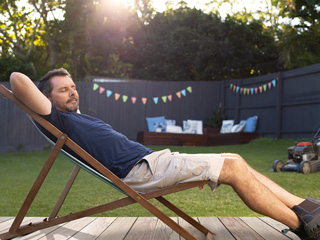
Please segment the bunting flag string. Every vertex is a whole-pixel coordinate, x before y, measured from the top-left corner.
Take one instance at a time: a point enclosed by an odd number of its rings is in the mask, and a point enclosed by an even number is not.
[[[271,89],[276,87],[277,85],[277,80],[279,79],[273,79],[273,80],[268,82],[268,83],[258,86],[249,88],[245,88],[231,83],[230,86],[230,90],[236,93],[239,93],[243,95],[254,95],[263,93],[267,91],[267,90],[271,90]]]
[[[99,92],[99,94],[103,94],[105,92],[107,98],[110,98],[113,94],[114,96],[115,101],[117,101],[121,98],[123,103],[127,103],[129,98],[130,99],[132,104],[136,104],[138,99],[140,99],[143,104],[145,105],[148,101],[149,98],[145,97],[137,98],[139,97],[134,96],[130,96],[119,93],[114,92],[110,89],[106,89],[98,84],[99,83],[93,83],[93,91]],[[158,97],[159,96],[154,97],[150,97],[152,98],[154,104],[158,104],[161,100],[164,103],[172,102],[173,98],[173,94],[168,94],[170,95],[165,95]],[[175,93],[175,94],[179,100],[183,97],[186,97],[188,93],[192,94],[192,86],[188,86],[187,88],[183,89],[182,90]]]

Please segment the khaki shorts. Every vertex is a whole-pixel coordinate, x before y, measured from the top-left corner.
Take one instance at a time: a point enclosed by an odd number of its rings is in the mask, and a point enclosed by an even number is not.
[[[126,183],[138,192],[147,192],[155,190],[185,182],[205,180],[210,180],[209,185],[213,191],[218,187],[217,183],[225,159],[219,154],[181,154],[176,152],[172,152],[168,149],[165,150],[154,152],[140,160],[123,180]]]

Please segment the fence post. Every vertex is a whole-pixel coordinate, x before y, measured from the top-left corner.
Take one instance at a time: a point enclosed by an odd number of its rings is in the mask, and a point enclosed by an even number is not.
[[[278,83],[277,94],[276,111],[276,138],[279,139],[281,138],[281,130],[282,122],[282,97],[283,79],[283,73],[281,72],[279,72],[278,77]]]
[[[236,97],[234,112],[234,119],[235,123],[240,121],[240,108],[241,98],[241,94],[237,94]],[[242,86],[243,81],[241,80],[239,80],[237,84],[238,86]]]
[[[225,88],[226,81],[220,81],[220,97],[219,106],[221,103],[221,112],[224,117],[225,115],[225,96],[226,86]]]

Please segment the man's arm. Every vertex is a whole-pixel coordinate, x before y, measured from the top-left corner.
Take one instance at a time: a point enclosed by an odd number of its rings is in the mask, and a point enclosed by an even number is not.
[[[12,91],[16,98],[17,98],[24,103],[30,108],[37,113],[43,115],[47,115],[51,113],[51,103],[49,99],[41,92],[31,80],[30,78],[25,75],[21,73],[13,72],[10,77],[10,82]]]

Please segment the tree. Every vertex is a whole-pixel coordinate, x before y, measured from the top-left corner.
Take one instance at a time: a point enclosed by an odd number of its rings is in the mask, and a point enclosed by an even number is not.
[[[272,34],[277,41],[278,49],[280,49],[278,64],[280,68],[289,69],[306,66],[320,61],[319,39],[320,25],[319,27],[320,11],[319,12],[320,5],[319,0],[274,0],[260,1],[260,5],[267,7],[258,9],[254,12],[245,6],[240,12],[235,11],[234,6],[238,4],[240,0],[218,0],[216,1],[212,1],[208,4],[216,11],[219,11],[222,6],[229,7],[229,12],[231,12],[232,16],[242,20],[247,23],[255,19],[260,20],[264,25],[269,26],[270,34]]]
[[[280,38],[280,49],[282,49],[280,58],[283,62],[286,68],[289,69],[300,67],[320,62],[320,10],[319,12],[320,4],[318,0],[303,0],[287,1],[280,0],[274,1],[274,5],[279,7],[281,10],[281,16],[286,19],[290,19],[289,23],[284,26],[279,38]]]
[[[61,51],[59,48],[60,39],[59,28],[60,19],[56,19],[54,15],[58,9],[63,11],[63,1],[47,0],[29,0],[28,3],[16,0],[4,0],[0,6],[0,10],[3,16],[1,20],[0,38],[2,50],[1,59],[10,59],[18,63],[24,63],[23,66],[29,66],[32,70],[32,74],[28,74],[35,79],[48,70],[59,65],[59,57],[61,57]],[[31,72],[27,69],[24,69],[26,73]],[[16,72],[20,68],[16,66]]]
[[[8,81],[11,73],[15,71],[24,72],[24,73],[30,75],[28,76],[33,76],[33,70],[32,72],[33,67],[29,61],[23,61],[20,59],[11,55],[5,54],[1,54],[0,59],[0,82],[3,81]]]
[[[149,23],[154,16],[155,11],[152,5],[152,0],[134,0],[133,2],[134,4],[132,10],[142,22],[146,24]]]
[[[64,10],[64,5],[65,5],[63,0],[29,0],[30,3],[41,18],[44,32],[45,42],[47,46],[49,62],[49,68],[56,67],[59,60],[59,55],[61,55],[61,49],[59,49],[59,44],[61,41],[61,32],[60,30],[61,20],[55,17],[55,13],[60,10],[62,14]]]
[[[30,61],[30,57],[33,50],[38,39],[36,34],[40,26],[40,18],[31,18],[32,10],[27,10],[26,7],[18,7],[17,1],[10,0],[5,0],[0,3],[0,11],[2,18],[0,18],[0,40],[2,52],[1,53],[1,68],[6,71],[10,68],[7,63],[9,62],[18,64],[15,68],[31,73],[35,76],[36,74],[36,69],[32,61]],[[3,78],[8,79],[8,74],[7,72]],[[15,60],[14,55],[16,58]]]
[[[236,19],[230,17],[223,22],[218,14],[206,14],[199,10],[187,8],[180,8],[176,10],[170,10],[164,13],[157,13],[148,25],[144,25],[140,34],[132,34],[133,39],[133,43],[127,54],[121,57],[124,61],[132,63],[134,67],[132,77],[137,78],[159,80],[204,81],[217,80],[246,77],[252,76],[252,73],[259,74],[255,69],[258,64],[273,61],[277,59],[278,53],[273,39],[258,21],[254,21],[248,24]]]
[[[97,0],[93,1],[83,0],[66,0],[66,9],[65,20],[62,28],[68,41],[63,41],[63,48],[68,50],[66,60],[68,66],[73,69],[73,76],[84,79],[86,75],[104,76],[122,78],[126,78],[130,77],[131,64],[121,61],[119,56],[126,50],[124,46],[130,42],[130,36],[128,36],[128,28],[134,29],[138,27],[137,22],[137,18],[132,12],[119,2],[108,0]]]

